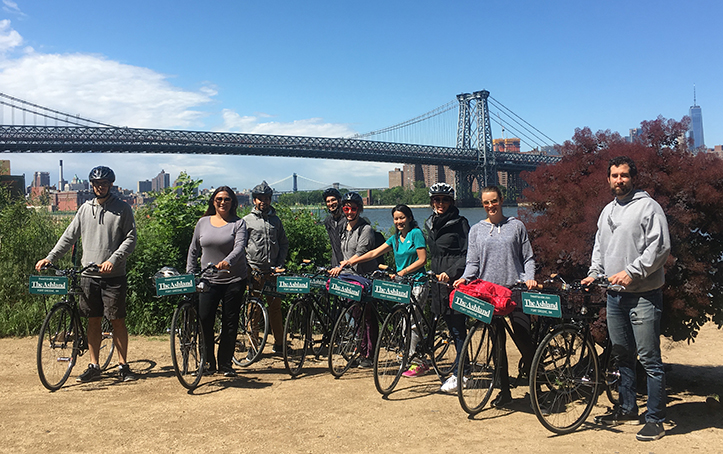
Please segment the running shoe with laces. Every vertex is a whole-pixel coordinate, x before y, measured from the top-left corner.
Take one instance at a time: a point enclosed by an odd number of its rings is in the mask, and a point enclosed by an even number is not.
[[[621,407],[616,407],[611,411],[604,415],[598,416],[594,419],[595,423],[608,426],[615,426],[625,424],[640,425],[640,419],[637,413],[625,413]]]
[[[118,374],[121,381],[125,382],[132,381],[136,380],[136,376],[132,372],[128,364],[122,364],[124,365],[119,365],[118,370]]]
[[[430,367],[424,364],[420,365],[413,364],[409,369],[402,374],[402,376],[410,378],[422,376],[426,374]]]
[[[89,364],[87,369],[83,373],[77,377],[76,381],[81,383],[85,383],[97,380],[101,377],[101,371],[98,364]]]
[[[651,422],[647,422],[642,429],[638,432],[636,436],[637,440],[642,441],[652,441],[657,440],[661,438],[665,435],[665,431],[663,427],[662,423]]]
[[[440,388],[440,391],[446,393],[456,393],[458,386],[458,379],[456,375],[451,375],[442,385]],[[465,386],[468,380],[468,377],[463,377],[463,387]]]

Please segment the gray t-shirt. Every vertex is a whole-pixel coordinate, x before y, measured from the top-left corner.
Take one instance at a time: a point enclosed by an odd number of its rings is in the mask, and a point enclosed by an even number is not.
[[[197,222],[187,256],[187,273],[193,273],[200,270],[198,260],[199,252],[201,259],[201,264],[204,268],[209,263],[217,264],[222,261],[227,261],[230,265],[229,273],[222,272],[212,276],[207,280],[215,284],[226,284],[241,281],[247,277],[247,267],[245,253],[245,249],[247,242],[247,236],[246,225],[243,219],[237,219],[220,227],[213,226],[210,221],[211,216],[204,216]]]
[[[349,231],[346,227],[341,233],[341,247],[344,261],[355,255],[360,256],[375,248],[374,230],[371,226],[365,219],[360,217],[356,225]],[[356,264],[352,268],[355,273],[360,274],[366,274],[372,272],[377,269],[377,260],[370,260],[370,261]]]

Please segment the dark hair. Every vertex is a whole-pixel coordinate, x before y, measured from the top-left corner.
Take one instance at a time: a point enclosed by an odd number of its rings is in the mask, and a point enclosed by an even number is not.
[[[419,227],[415,219],[412,211],[407,205],[403,204],[398,204],[391,210],[392,216],[398,211],[403,213],[408,220],[410,226],[410,230],[414,228]],[[397,230],[396,234],[398,235],[399,231]]]
[[[618,167],[626,163],[629,167],[630,175],[631,179],[637,175],[637,168],[635,163],[632,159],[627,156],[619,156],[612,158],[609,162],[607,176],[610,177],[611,173],[611,169],[613,166]]]
[[[492,185],[483,187],[480,193],[480,195],[484,193],[492,192],[496,192],[500,200],[504,198],[501,191],[499,187],[495,185]]]
[[[215,198],[218,193],[223,192],[227,192],[231,200],[232,205],[230,211],[234,216],[237,216],[238,201],[237,197],[235,193],[230,187],[226,186],[221,186],[215,189],[215,190],[209,198],[208,207],[203,216],[211,216],[216,214],[216,209],[214,203]]]

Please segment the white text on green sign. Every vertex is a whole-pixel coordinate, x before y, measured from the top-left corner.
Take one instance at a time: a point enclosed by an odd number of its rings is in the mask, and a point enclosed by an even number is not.
[[[156,292],[157,296],[164,296],[177,294],[192,293],[196,292],[196,287],[194,275],[190,274],[176,276],[157,278],[156,281]]]
[[[458,290],[455,292],[452,304],[453,309],[488,324],[491,322],[494,311],[494,306],[489,303],[465,294]]]
[[[30,276],[29,278],[29,290],[31,294],[68,294],[68,277],[48,276]]]
[[[310,289],[310,279],[305,277],[297,277],[281,276],[277,278],[277,282],[276,291],[280,293],[309,293]]]
[[[553,295],[537,293],[532,293],[522,292],[523,313],[527,314],[544,316],[556,318],[561,318],[561,312],[560,299],[559,295]]]
[[[408,284],[404,284],[380,280],[373,280],[373,297],[376,298],[404,304],[408,304],[410,300],[411,288]]]
[[[329,292],[330,294],[344,298],[352,299],[357,301],[361,300],[362,291],[362,287],[356,284],[352,284],[336,278],[332,278],[330,281]]]

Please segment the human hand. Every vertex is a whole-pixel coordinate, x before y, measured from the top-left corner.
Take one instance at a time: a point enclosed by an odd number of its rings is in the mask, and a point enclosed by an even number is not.
[[[40,271],[51,264],[51,261],[46,259],[42,259],[38,261],[35,266],[36,271]]]
[[[453,287],[456,288],[457,288],[461,285],[463,285],[467,283],[467,280],[464,278],[460,278],[453,283]]]
[[[449,282],[450,278],[448,274],[445,272],[443,272],[438,275],[436,275],[437,280],[441,282],[445,283]]]
[[[109,261],[105,261],[99,265],[99,270],[101,274],[107,274],[111,272],[113,268],[113,264]]]

